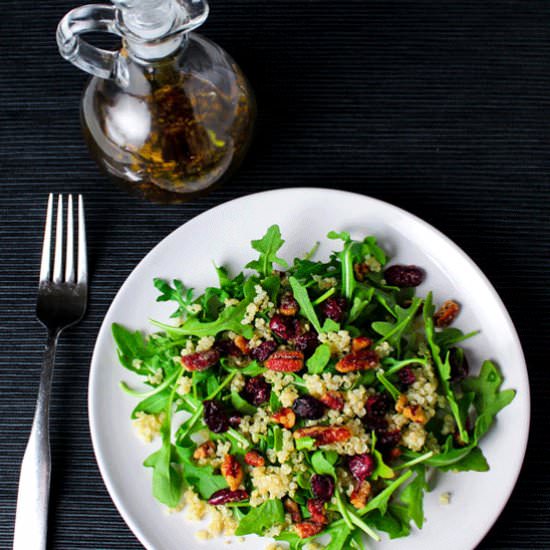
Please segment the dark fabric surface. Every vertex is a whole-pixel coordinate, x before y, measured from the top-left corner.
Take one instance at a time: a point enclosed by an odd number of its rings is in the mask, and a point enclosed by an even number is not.
[[[50,532],[51,549],[141,547],[120,518],[102,483],[93,454],[87,420],[88,367],[95,337],[111,300],[131,269],[160,239],[187,220],[213,206],[254,191],[293,186],[319,186],[353,190],[392,202],[426,219],[457,242],[488,275],[508,307],[524,345],[532,388],[533,415],[530,441],[524,468],[510,501],[480,548],[550,548],[550,458],[546,417],[550,394],[547,345],[550,296],[548,286],[550,171],[550,3],[543,1],[409,3],[317,0],[212,0],[212,13],[202,32],[227,49],[241,64],[257,92],[260,117],[255,143],[242,170],[222,188],[188,205],[158,206],[127,196],[99,172],[89,158],[79,128],[79,97],[87,77],[58,56],[54,38],[57,21],[76,4],[66,1],[3,0],[0,22],[0,325],[2,332],[0,363],[0,548],[11,546],[19,466],[32,419],[44,333],[33,317],[45,199],[48,192],[83,192],[86,197],[92,284],[88,312],[83,322],[62,337],[57,360],[51,412],[53,467]],[[457,534],[465,527],[457,516]]]

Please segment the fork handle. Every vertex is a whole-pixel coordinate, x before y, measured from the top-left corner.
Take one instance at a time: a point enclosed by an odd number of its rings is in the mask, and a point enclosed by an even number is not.
[[[42,550],[46,548],[49,493],[50,489],[51,459],[49,433],[49,404],[55,355],[59,331],[49,331],[44,356],[36,407],[31,431],[22,462],[19,482],[14,537],[13,550]]]

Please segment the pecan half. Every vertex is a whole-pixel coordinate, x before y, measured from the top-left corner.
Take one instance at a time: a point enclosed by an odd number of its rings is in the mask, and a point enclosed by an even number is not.
[[[307,500],[307,508],[311,515],[311,520],[316,523],[324,524],[328,523],[328,519],[325,508],[324,503],[321,499],[316,498],[312,498]]]
[[[350,496],[350,501],[353,506],[358,509],[362,509],[367,503],[371,493],[371,484],[366,480],[364,480],[359,482],[355,485],[354,489]]]
[[[208,503],[211,505],[221,505],[225,504],[229,502],[237,502],[245,500],[249,498],[248,493],[244,490],[238,490],[222,489],[217,491],[209,498]]]
[[[341,392],[334,390],[328,390],[325,394],[318,398],[323,404],[329,408],[340,411],[343,410],[345,403],[344,398]]]
[[[324,527],[324,525],[317,523],[309,521],[304,522],[295,524],[295,529],[300,538],[307,538],[315,535],[322,531]]]
[[[264,457],[257,452],[255,451],[250,451],[245,454],[244,459],[245,463],[249,465],[254,467],[263,466],[265,465],[265,461]]]
[[[373,340],[365,336],[359,336],[352,339],[351,348],[352,348],[352,352],[357,352],[364,349],[368,348],[373,344]]]
[[[233,341],[236,346],[243,354],[248,355],[250,351],[248,343],[248,340],[241,335],[237,335]]]
[[[458,315],[460,311],[460,307],[458,303],[452,300],[446,300],[440,307],[433,316],[434,322],[437,327],[442,328],[449,326],[455,319]]]
[[[293,500],[287,497],[283,502],[284,507],[287,513],[289,513],[291,517],[293,523],[298,523],[302,521],[302,516],[298,504]]]
[[[273,353],[264,363],[265,367],[271,370],[281,372],[296,372],[302,369],[304,364],[304,356],[302,352],[290,350],[281,350]]]
[[[358,351],[352,352],[344,356],[336,365],[336,371],[344,373],[376,368],[379,364],[378,354],[373,350],[367,349],[363,349]]]
[[[200,445],[196,448],[193,454],[193,458],[196,460],[202,459],[214,456],[216,448],[215,442],[208,440]]]
[[[287,407],[281,409],[272,415],[271,419],[275,422],[282,425],[285,428],[290,429],[295,426],[296,419],[296,415],[292,409]]]
[[[358,281],[364,281],[366,276],[370,270],[368,266],[365,262],[361,262],[363,263],[355,263],[353,266],[355,277]]]
[[[242,467],[238,461],[235,456],[229,454],[224,457],[221,467],[221,472],[226,480],[231,491],[236,491],[240,485],[243,480],[244,475]]]
[[[313,427],[300,428],[293,433],[293,437],[297,439],[305,437],[312,437],[316,442],[317,446],[330,444],[336,442],[346,441],[350,438],[352,434],[350,429],[346,427],[320,426],[311,426]]]
[[[189,371],[202,371],[207,369],[214,365],[218,362],[220,355],[216,348],[203,351],[197,352],[182,356],[181,361],[182,365]]]

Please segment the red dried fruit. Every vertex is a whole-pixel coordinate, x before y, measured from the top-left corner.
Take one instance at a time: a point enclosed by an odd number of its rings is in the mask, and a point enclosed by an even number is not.
[[[377,438],[377,446],[383,451],[389,451],[398,445],[401,439],[401,430],[398,429],[394,430],[389,430],[385,429],[376,431]]]
[[[197,352],[182,356],[181,361],[182,365],[189,371],[202,371],[211,367],[217,363],[220,357],[219,353],[215,348],[203,351]]]
[[[328,390],[323,396],[319,397],[319,401],[329,408],[340,411],[343,410],[345,403],[344,398],[341,392],[334,390]]]
[[[340,322],[344,319],[345,311],[347,306],[347,302],[345,298],[340,296],[338,297],[332,296],[322,303],[321,309],[324,315],[328,318],[336,322]]]
[[[348,466],[351,473],[358,481],[362,481],[371,476],[375,468],[375,461],[372,455],[368,454],[359,454],[351,457],[348,462]]]
[[[291,429],[295,424],[296,420],[296,416],[293,410],[289,408],[282,408],[272,415],[271,419],[275,422],[281,425],[287,429]]]
[[[315,535],[321,532],[324,528],[323,524],[316,523],[309,521],[304,522],[295,524],[295,529],[300,538],[307,538]]]
[[[223,433],[229,429],[229,421],[225,410],[221,402],[214,400],[207,400],[203,402],[204,411],[203,409],[203,417],[204,421],[210,430],[215,433]]]
[[[283,503],[285,509],[290,515],[293,523],[298,523],[302,521],[302,516],[298,504],[290,498],[286,498]]]
[[[364,480],[365,481],[360,481],[356,484],[352,493],[350,496],[350,501],[353,506],[358,509],[362,509],[366,506],[372,490],[371,485],[368,481]]]
[[[325,407],[320,401],[309,395],[305,395],[298,398],[294,401],[292,408],[296,415],[304,419],[313,420],[321,418],[324,414]]]
[[[390,397],[386,394],[376,394],[368,398],[365,404],[366,414],[363,418],[363,422],[369,430],[384,430],[387,426],[387,422],[385,418],[386,413],[387,413],[392,405]]]
[[[450,325],[455,319],[458,315],[460,311],[460,307],[458,303],[452,300],[446,300],[435,313],[433,317],[435,325],[439,328],[444,328]]]
[[[271,319],[269,325],[270,330],[278,337],[285,341],[288,341],[296,336],[297,328],[295,321],[295,319],[284,316],[279,314],[275,314]]]
[[[311,478],[310,483],[312,492],[315,498],[323,502],[328,502],[333,496],[335,487],[333,478],[329,475],[323,474],[314,474]]]
[[[236,346],[233,340],[225,339],[215,342],[215,349],[217,349],[220,354],[220,356],[241,357],[242,353],[240,349]]]
[[[410,366],[406,366],[398,371],[398,376],[401,383],[406,386],[410,385],[414,383],[416,379],[414,372]]]
[[[319,343],[318,337],[316,332],[312,330],[297,335],[294,340],[294,345],[297,350],[303,352],[306,358],[312,355]]]
[[[345,373],[376,368],[379,364],[379,359],[378,355],[374,350],[366,349],[362,349],[362,350],[350,353],[346,355],[337,363],[335,368],[339,372]]]
[[[414,265],[393,265],[384,271],[384,276],[387,284],[402,288],[415,287],[419,285],[423,282],[425,276],[423,270]]]
[[[307,504],[307,508],[311,515],[311,520],[316,523],[324,524],[328,523],[328,520],[323,500],[315,498],[313,499],[308,499]]]
[[[365,336],[359,336],[352,339],[352,344],[351,344],[353,352],[357,352],[364,349],[368,348],[373,344],[373,340]]]
[[[265,367],[271,370],[281,372],[297,372],[303,368],[304,362],[304,354],[298,351],[286,350],[281,350],[273,353],[264,363]]]
[[[270,384],[266,382],[263,376],[259,375],[258,376],[252,377],[247,380],[241,394],[243,398],[253,405],[258,406],[265,402],[270,398],[271,390]]]
[[[295,439],[306,437],[311,437],[316,440],[316,445],[319,446],[348,440],[352,434],[348,427],[319,426],[313,426],[311,427],[301,428],[295,431],[293,435]]]
[[[283,294],[280,301],[279,310],[280,313],[285,316],[293,316],[297,314],[299,310],[299,305],[291,293],[288,292]]]
[[[268,340],[263,342],[258,346],[254,348],[250,351],[250,356],[254,359],[261,362],[265,361],[277,348],[277,343],[273,340]]]
[[[231,491],[237,490],[243,480],[244,476],[243,468],[234,455],[227,454],[224,458],[220,469],[222,474],[226,480]]]
[[[233,428],[237,428],[239,427],[242,420],[240,416],[236,414],[232,414],[228,419],[228,421],[229,425]]]
[[[214,456],[216,448],[215,442],[208,440],[200,445],[196,448],[193,454],[193,458],[196,460],[203,459],[209,457]]]
[[[264,457],[257,452],[255,451],[250,451],[245,454],[244,459],[245,463],[249,465],[254,467],[263,466],[265,465],[265,461]]]
[[[217,491],[209,498],[208,503],[211,505],[222,505],[231,502],[239,502],[248,499],[249,497],[248,493],[244,490],[238,490],[222,489]]]
[[[237,335],[234,340],[235,345],[244,355],[248,355],[250,351],[248,344],[248,340],[241,335]]]
[[[464,351],[460,348],[452,347],[454,348],[450,348],[449,360],[451,368],[451,380],[455,382],[463,380],[469,373],[469,365],[465,356]]]

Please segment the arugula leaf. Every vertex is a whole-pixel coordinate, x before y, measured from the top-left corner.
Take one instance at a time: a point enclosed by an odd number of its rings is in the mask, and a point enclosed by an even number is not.
[[[260,253],[259,259],[250,262],[245,266],[251,269],[255,269],[261,276],[266,277],[272,274],[273,268],[273,262],[287,269],[288,265],[284,259],[277,257],[277,251],[281,248],[285,241],[281,237],[280,229],[278,225],[272,225],[261,239],[251,241],[252,248]]]
[[[195,315],[189,308],[193,303],[193,289],[185,287],[180,279],[173,279],[173,287],[165,280],[158,278],[154,278],[153,281],[154,285],[161,293],[161,295],[157,297],[157,302],[175,301],[179,306],[177,310],[171,315],[171,318],[183,317],[187,315]]]
[[[193,447],[176,446],[176,452],[183,466],[183,476],[187,482],[195,488],[203,499],[207,500],[211,497],[213,493],[221,489],[227,488],[227,483],[225,479],[222,475],[214,474],[214,469],[210,466],[198,466],[192,458],[193,451]]]
[[[318,333],[323,332],[317,315],[309,297],[306,287],[301,284],[296,278],[291,276],[289,278],[289,282],[292,288],[294,297],[300,306],[302,314],[307,318]]]
[[[369,520],[376,529],[388,533],[390,539],[394,539],[404,537],[409,535],[411,530],[410,525],[410,519],[407,508],[393,504],[388,505],[388,511],[383,515],[377,510],[369,514]]]
[[[233,298],[241,300],[244,296],[243,290],[245,279],[244,275],[241,271],[235,278],[230,278],[227,269],[222,266],[215,266],[218,277],[220,288],[229,294]]]
[[[358,285],[356,289],[351,308],[350,309],[348,317],[348,323],[352,323],[358,319],[365,309],[371,302],[375,291],[374,287],[370,287],[366,288]]]
[[[380,510],[381,514],[385,514],[388,506],[389,500],[395,491],[406,481],[413,475],[413,471],[409,470],[403,474],[389,485],[377,495],[367,503],[368,504],[357,513],[360,517],[374,510]]]
[[[437,368],[444,393],[456,422],[461,440],[466,444],[469,442],[469,436],[464,426],[461,412],[450,384],[451,367],[449,361],[449,353],[447,352],[445,359],[441,359],[441,350],[435,340],[435,331],[434,327],[433,316],[435,309],[432,302],[432,294],[430,291],[425,299],[423,310],[423,314],[426,338],[434,361]]]
[[[465,334],[459,329],[454,327],[447,327],[439,332],[434,334],[434,339],[437,345],[442,349],[446,350],[457,343],[461,342],[474,336],[480,332],[478,331],[473,331],[469,333]]]
[[[383,337],[377,342],[387,341],[390,345],[396,349],[399,356],[401,347],[401,340],[405,332],[414,318],[418,310],[422,303],[422,299],[415,297],[412,301],[411,305],[405,309],[396,304],[394,310],[397,316],[396,323],[380,322],[373,322],[371,326],[373,330]]]
[[[244,316],[248,302],[243,299],[238,305],[225,308],[216,320],[211,322],[202,322],[195,318],[188,318],[181,326],[176,327],[152,320],[152,324],[162,329],[167,333],[173,336],[190,335],[198,337],[209,336],[214,336],[223,331],[232,331],[247,338],[252,338],[253,334],[253,329],[251,325],[243,325],[241,322]]]
[[[421,529],[424,521],[423,500],[424,490],[428,489],[425,477],[425,466],[421,465],[418,465],[412,468],[416,472],[416,476],[411,483],[408,484],[403,491],[400,496],[402,502],[407,505],[410,518],[415,522],[419,529]]]
[[[381,383],[384,387],[390,394],[395,401],[397,401],[400,395],[400,391],[389,381],[383,372],[379,371],[376,372],[376,376]]]
[[[149,356],[144,337],[140,331],[131,332],[121,325],[117,323],[113,323],[111,328],[113,337],[116,345],[118,358],[121,364],[127,369],[140,374],[148,374],[150,370],[143,365],[143,360]]]
[[[496,365],[491,361],[485,361],[482,365],[480,373],[477,377],[470,377],[463,381],[462,386],[464,391],[475,393],[474,406],[478,415],[476,420],[474,432],[476,443],[488,431],[494,420],[497,413],[514,399],[515,395],[515,391],[510,389],[500,391],[503,379]]]
[[[351,300],[352,298],[356,283],[353,267],[353,248],[357,243],[351,240],[349,232],[338,232],[332,231],[327,234],[328,239],[340,239],[344,241],[344,248],[338,255],[340,259],[341,268],[342,292],[346,299]]]
[[[324,546],[324,550],[342,550],[346,547],[346,542],[351,533],[350,528],[346,526],[338,528],[332,529],[326,529],[326,533],[330,535],[331,539],[328,545]]]
[[[371,452],[375,460],[375,468],[372,474],[372,479],[376,480],[380,478],[390,479],[395,477],[395,474],[392,468],[385,464],[382,455],[380,451],[375,448],[376,442],[376,436],[374,430],[371,435],[372,441],[371,448]]]
[[[238,411],[246,415],[254,415],[258,409],[241,397],[238,392],[233,390],[231,393],[231,402],[234,408]]]
[[[304,437],[297,439],[295,442],[296,450],[312,450],[316,445],[316,441],[314,438],[310,437]]]
[[[264,531],[270,527],[284,522],[284,510],[281,500],[272,499],[265,502],[256,508],[252,508],[241,520],[235,532],[235,536],[242,536],[250,534],[254,534],[263,535]]]
[[[473,447],[469,453],[460,460],[452,464],[446,465],[440,465],[439,468],[442,471],[452,471],[456,472],[463,471],[475,471],[482,472],[489,471],[489,465],[480,448],[478,447]]]
[[[306,363],[308,372],[311,374],[320,374],[328,363],[330,359],[331,355],[330,347],[325,344],[320,344],[315,350],[312,356],[307,359]]]
[[[149,396],[140,402],[138,404],[131,413],[131,418],[135,419],[138,412],[143,412],[147,414],[158,414],[164,411],[170,398],[171,393],[168,389]]]
[[[329,453],[325,453],[324,451],[316,451],[311,458],[311,463],[315,473],[320,474],[327,474],[331,475],[336,479],[336,473],[334,465],[337,459],[338,459],[338,455],[335,456]]]

